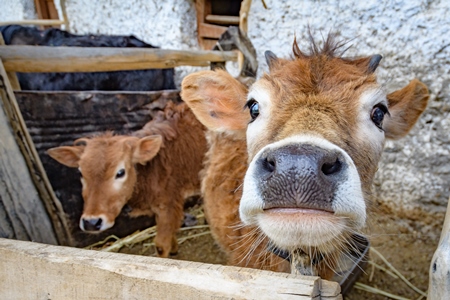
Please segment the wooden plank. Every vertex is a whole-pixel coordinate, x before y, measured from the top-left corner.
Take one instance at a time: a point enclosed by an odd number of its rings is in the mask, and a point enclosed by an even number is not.
[[[252,1],[253,0],[244,0],[241,2],[241,6],[239,14],[239,27],[246,35],[248,31],[248,17]]]
[[[107,71],[132,70],[158,68],[170,68],[183,65],[200,66],[208,66],[212,62],[237,61],[237,53],[229,51],[191,51],[154,49],[142,48],[125,48],[91,47],[87,48],[79,47],[58,47],[36,46],[21,46],[0,46],[0,56],[7,71],[22,72],[84,72]]]
[[[239,20],[240,20],[238,16],[234,16],[216,15],[211,15],[207,15],[206,18],[205,18],[208,23],[218,24],[233,25],[239,25]]]
[[[49,16],[49,19],[59,19],[59,17],[58,12],[54,3],[54,0],[45,0],[46,2],[48,12]]]
[[[42,242],[52,244],[57,244],[57,240],[49,217],[31,177],[25,160],[21,153],[5,112],[3,105],[0,105],[0,237],[4,237]],[[0,92],[1,102],[5,96],[5,92]],[[0,77],[0,85],[4,87],[4,82],[2,77]]]
[[[26,20],[8,21],[4,21],[0,22],[0,26],[13,25],[27,25],[46,26],[57,26],[65,24],[64,21],[53,19],[41,20],[35,19],[37,20]]]
[[[67,13],[66,4],[66,0],[60,0],[60,5],[63,16],[64,24],[64,30],[70,32],[69,22]]]
[[[11,85],[14,91],[15,90],[20,90],[20,84],[18,80],[17,76],[15,72],[7,72],[7,75]],[[5,42],[2,34],[0,31],[0,45],[5,45]]]
[[[70,245],[73,243],[65,220],[65,216],[60,203],[54,194],[31,138],[24,121],[11,86],[0,58],[0,95],[5,113],[8,119],[14,135],[16,142],[20,149],[27,165],[30,175],[42,201],[45,206],[48,213],[59,244]]]
[[[213,49],[215,45],[216,45],[218,40],[217,39],[213,39],[203,38],[202,41],[202,48],[205,49]],[[239,55],[239,52],[238,53]]]
[[[10,240],[0,238],[0,298],[5,299],[63,299],[195,299],[328,299],[341,299],[339,295],[326,294],[335,287],[335,291],[339,290],[337,283],[323,281],[318,277],[310,277],[242,268],[206,264],[150,257],[101,252]],[[327,286],[327,292],[320,289],[323,285]]]
[[[227,30],[227,27],[209,24],[201,23],[198,29],[198,34],[203,38],[210,38],[219,39],[222,34]]]
[[[209,46],[204,44],[204,40],[199,31],[200,25],[204,23],[207,15],[211,14],[211,0],[196,0],[195,3],[197,22],[197,34],[198,42],[201,48],[204,49],[211,49]]]

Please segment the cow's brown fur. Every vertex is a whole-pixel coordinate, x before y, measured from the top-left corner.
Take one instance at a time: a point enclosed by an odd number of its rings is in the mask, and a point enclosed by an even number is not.
[[[121,136],[108,133],[92,138],[84,138],[76,141],[75,146],[69,147],[65,146],[47,150],[49,154],[58,161],[72,167],[79,167],[83,175],[84,184],[83,191],[84,205],[83,216],[95,216],[104,215],[112,223],[126,203],[132,208],[129,216],[155,215],[158,227],[155,242],[159,257],[165,257],[177,251],[178,247],[175,234],[181,225],[183,214],[183,207],[184,199],[188,196],[199,193],[200,187],[199,173],[206,150],[205,128],[195,117],[185,104],[176,105],[169,103],[164,111],[159,114],[156,118],[145,125],[143,129],[130,136]],[[125,162],[125,169],[128,177],[119,193],[112,188],[110,182],[114,177],[119,162]],[[137,149],[143,148],[144,142],[148,139],[159,140],[160,146],[154,146],[155,142],[146,143],[146,149],[141,150],[137,156]],[[149,154],[145,152],[154,152]]]
[[[256,227],[242,226],[239,216],[238,208],[242,192],[242,184],[247,166],[247,152],[245,140],[245,136],[237,134],[231,134],[208,131],[207,136],[209,149],[206,155],[204,168],[201,173],[202,181],[202,195],[204,199],[204,208],[206,217],[211,229],[212,235],[227,255],[228,264],[237,266],[250,267],[275,271],[286,271],[290,268],[287,263],[278,256],[266,251],[266,242],[255,242],[262,237]]]
[[[381,140],[371,141],[369,136],[359,135],[361,123],[357,118],[360,108],[359,100],[364,92],[379,88],[370,65],[371,57],[352,59],[343,58],[339,52],[343,45],[329,38],[321,50],[313,42],[310,55],[302,52],[294,42],[294,58],[290,60],[276,59],[270,63],[270,74],[265,74],[253,85],[268,91],[271,105],[270,112],[265,111],[266,130],[256,137],[247,135],[247,146],[244,138],[250,118],[249,111],[245,108],[247,88],[224,71],[204,71],[188,75],[182,82],[182,97],[193,110],[199,120],[209,128],[209,146],[202,185],[206,213],[215,238],[229,256],[229,263],[249,267],[283,270],[285,265],[271,254],[267,254],[266,242],[259,243],[259,229],[239,227],[239,205],[242,192],[240,187],[247,169],[246,158],[250,162],[263,147],[299,134],[311,134],[322,138],[337,146],[350,156],[359,174],[364,201],[370,207],[371,185],[384,144]],[[428,96],[426,85],[414,79],[408,86],[387,96],[390,114],[386,115],[383,126],[385,137],[393,139],[406,135],[426,107]],[[328,256],[317,266],[318,274],[325,278],[330,278],[338,255],[346,249],[343,243],[354,231],[350,224],[348,231],[336,238],[335,245],[327,245],[317,251],[310,248],[310,254],[324,252]],[[295,220],[295,216],[286,214],[285,219]],[[284,222],[281,215],[272,217]],[[330,225],[334,222],[334,216],[329,216]],[[269,215],[270,211],[260,213]]]

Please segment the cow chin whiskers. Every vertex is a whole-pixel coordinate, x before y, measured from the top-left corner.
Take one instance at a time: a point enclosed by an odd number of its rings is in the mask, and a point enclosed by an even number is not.
[[[348,232],[354,232],[350,218],[333,216],[332,218],[322,218],[319,220],[313,219],[303,222],[285,222],[278,220],[272,220],[260,214],[258,220],[258,225],[261,229],[275,245],[281,249],[288,251],[293,251],[300,248],[313,247],[317,248],[322,252],[326,253],[335,249],[335,243],[339,242],[341,238],[346,236]]]

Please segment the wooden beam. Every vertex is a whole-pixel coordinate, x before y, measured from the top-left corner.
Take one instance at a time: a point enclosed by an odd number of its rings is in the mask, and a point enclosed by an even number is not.
[[[211,14],[211,0],[196,0],[195,3],[197,22],[197,37],[199,45],[202,49],[212,49],[203,43],[204,40],[199,31],[200,25],[204,23],[207,15]]]
[[[173,299],[295,299],[301,300],[312,299],[342,299],[339,284],[318,278],[250,269],[141,256],[101,252],[4,239],[0,240],[0,299],[33,299],[46,297],[50,299]]]
[[[169,68],[186,65],[197,66],[209,66],[211,62],[237,61],[237,53],[229,51],[190,51],[137,48],[123,48],[91,47],[87,48],[79,47],[58,47],[36,46],[0,46],[0,56],[7,71],[22,72],[86,72],[107,71],[128,70],[158,68]]]
[[[6,21],[0,22],[0,26],[13,25],[29,25],[44,26],[48,26],[61,25],[65,24],[64,21],[58,20],[52,20],[48,19],[50,20],[24,20],[10,21]]]
[[[18,146],[26,162],[30,175],[37,190],[46,208],[50,218],[59,244],[66,245],[72,245],[73,243],[65,218],[64,212],[59,201],[54,194],[43,166],[27,128],[20,110],[17,103],[15,96],[2,62],[0,58],[0,96],[2,104]],[[9,46],[0,46],[4,48]]]
[[[227,30],[227,27],[209,24],[201,23],[198,29],[198,34],[203,38],[210,38],[219,39],[222,34]]]
[[[70,28],[69,23],[67,12],[66,5],[66,0],[60,0],[60,5],[63,17],[64,25],[65,25],[64,30],[70,32]]]
[[[211,15],[211,14],[206,16],[206,21],[209,23],[219,24],[232,25],[239,25],[239,18],[238,16],[234,16],[216,15]]]
[[[248,31],[248,17],[252,1],[253,0],[243,0],[241,3],[241,5],[239,15],[239,27],[246,35]]]
[[[57,244],[57,239],[51,222],[45,207],[30,175],[29,169],[17,143],[15,133],[12,129],[4,107],[0,105],[0,195],[0,236],[23,240],[36,241],[53,244]],[[0,91],[0,103],[6,95],[4,91]],[[0,76],[0,86],[4,87],[3,77]]]
[[[15,72],[7,72],[7,75],[13,90],[21,90],[20,84],[18,80],[17,76]],[[0,31],[0,46],[3,45],[5,45],[5,42],[2,34]]]

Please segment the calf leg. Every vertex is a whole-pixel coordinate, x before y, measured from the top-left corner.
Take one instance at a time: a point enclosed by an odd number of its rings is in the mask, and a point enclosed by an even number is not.
[[[157,227],[157,233],[154,241],[155,243],[156,251],[158,256],[166,258],[171,254],[176,254],[178,250],[178,243],[176,237],[176,231],[180,228],[182,220],[183,213],[182,206],[178,207],[177,205],[171,206],[163,204],[158,206],[155,210]]]

